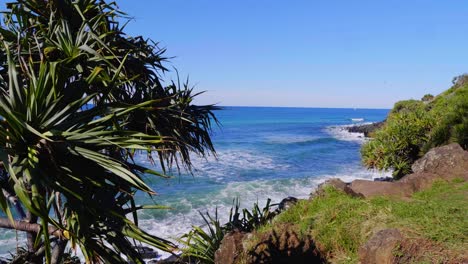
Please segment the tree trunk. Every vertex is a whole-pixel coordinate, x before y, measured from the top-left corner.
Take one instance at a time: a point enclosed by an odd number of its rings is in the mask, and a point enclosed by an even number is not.
[[[51,259],[51,264],[57,264],[61,262],[62,260],[65,249],[68,242],[67,240],[62,239],[58,239],[53,249]]]
[[[0,216],[0,228],[14,229],[19,231],[23,231],[36,234],[40,231],[41,225],[40,225],[36,223],[30,223],[25,221],[21,221],[15,220],[12,222],[7,218],[1,218]],[[49,226],[48,228],[49,234],[54,236],[57,237],[62,237],[62,230],[58,229],[57,228],[53,226]]]
[[[35,252],[36,250],[35,246],[34,248],[34,243],[36,239],[39,230],[35,232],[33,231],[26,231],[27,233],[27,247],[29,252]],[[27,215],[26,219],[27,223],[32,224],[37,224],[38,217],[32,214],[29,211],[25,214]]]

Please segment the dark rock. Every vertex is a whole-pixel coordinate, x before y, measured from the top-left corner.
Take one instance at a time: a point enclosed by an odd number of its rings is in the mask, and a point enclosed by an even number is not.
[[[286,263],[295,263],[299,264],[304,263],[325,263],[324,259],[322,258],[311,237],[299,238],[297,235],[289,225],[284,225],[280,229],[279,233],[273,230],[262,235],[259,240],[251,249],[247,250],[244,262],[247,263],[269,263],[273,264]]]
[[[180,260],[180,257],[176,255],[173,255],[165,259],[159,260],[151,260],[146,263],[148,264],[173,264],[184,263],[184,262]]]
[[[143,259],[150,259],[159,257],[159,256],[158,252],[153,249],[149,247],[143,246],[137,246],[135,247],[141,255]]]
[[[374,178],[373,181],[384,182],[393,182],[394,180],[394,178],[392,177],[377,177],[379,178]]]
[[[370,124],[358,125],[350,126],[345,128],[348,132],[353,133],[360,133],[364,134],[365,137],[369,137],[371,133],[382,127],[384,125],[385,121],[380,121],[382,122],[378,122]]]
[[[289,196],[289,197],[283,199],[278,205],[278,212],[281,212],[286,210],[297,203],[298,201],[298,199],[294,197]]]
[[[360,196],[349,187],[349,183],[343,182],[341,179],[337,178],[332,178],[318,185],[317,189],[313,192],[310,194],[311,198],[315,197],[316,196],[320,196],[324,193],[324,189],[325,187],[330,186],[336,189],[344,192],[352,196]]]
[[[388,264],[395,263],[394,259],[395,259],[394,252],[396,248],[400,245],[403,240],[403,237],[400,232],[396,229],[386,229],[378,232],[359,249],[359,255],[360,263],[373,264]]]
[[[225,235],[218,250],[215,253],[215,264],[231,264],[236,263],[237,257],[244,251],[243,247],[242,242],[246,234],[242,232],[234,231]]]

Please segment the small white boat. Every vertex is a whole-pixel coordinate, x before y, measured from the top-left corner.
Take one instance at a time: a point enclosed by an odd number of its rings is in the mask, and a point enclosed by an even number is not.
[[[351,121],[356,122],[360,122],[364,121],[364,118],[351,118]]]

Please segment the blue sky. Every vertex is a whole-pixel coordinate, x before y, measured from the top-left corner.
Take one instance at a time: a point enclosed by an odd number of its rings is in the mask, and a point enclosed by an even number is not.
[[[426,93],[437,94],[450,86],[452,77],[468,71],[468,1],[415,0],[409,1],[361,1],[357,0],[329,1],[276,1],[258,0],[218,1],[196,0],[189,1],[175,0],[167,1],[140,0],[136,1],[118,1],[121,8],[135,19],[128,26],[129,33],[147,35],[168,49],[167,55],[176,57],[171,62],[185,78],[187,74],[198,89],[208,91],[196,102],[232,105],[387,108],[400,99],[414,98],[418,99]]]
[[[212,1],[204,0],[144,0],[132,1],[116,0],[121,9],[134,18],[127,27],[128,33],[142,35],[160,42],[161,47],[167,48],[167,56],[173,57],[169,66],[175,66],[183,78],[189,76],[196,89],[208,91],[196,101],[201,104],[216,103],[222,105],[389,108],[398,100],[412,98],[419,99],[426,93],[436,94],[448,88],[454,76],[468,71],[468,1],[445,0],[339,1],[291,0],[287,1],[263,0]]]

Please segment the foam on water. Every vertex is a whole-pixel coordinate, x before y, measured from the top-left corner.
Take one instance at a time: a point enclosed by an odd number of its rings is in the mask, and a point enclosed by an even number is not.
[[[364,133],[354,132],[350,132],[345,128],[350,127],[355,125],[343,125],[341,126],[331,126],[326,128],[325,131],[329,134],[335,138],[339,140],[356,142],[360,143],[364,143],[368,140],[365,136]],[[363,123],[359,125],[370,124],[372,124],[368,122],[369,123]]]
[[[212,156],[204,157],[193,156],[191,159],[193,166],[195,175],[202,175],[206,177],[218,180],[239,176],[242,171],[253,170],[267,170],[284,171],[288,169],[290,165],[286,164],[278,163],[273,157],[255,150],[233,149],[228,149],[224,150],[219,150],[216,157]],[[141,163],[148,165],[149,162],[142,156],[137,159]]]
[[[307,135],[303,135],[285,134],[282,134],[278,135],[270,135],[265,137],[265,141],[272,144],[286,144],[303,143],[312,142],[318,139],[320,139],[320,137]]]
[[[168,215],[166,219],[155,221],[151,219],[140,221],[141,227],[150,233],[155,235],[173,240],[190,230],[193,225],[203,226],[204,224],[199,212],[209,212],[212,216],[217,208],[219,216],[222,223],[228,222],[229,211],[232,206],[233,199],[239,198],[241,208],[246,208],[251,209],[254,203],[258,202],[260,207],[264,206],[268,198],[272,199],[272,203],[278,203],[283,199],[289,196],[293,196],[300,199],[308,198],[311,192],[321,183],[332,178],[340,178],[344,181],[349,182],[356,179],[366,179],[370,180],[374,178],[390,176],[390,173],[386,172],[369,171],[364,169],[349,169],[336,174],[325,175],[318,177],[309,177],[296,179],[268,180],[257,180],[245,182],[231,182],[214,195],[207,197],[205,201],[198,201],[195,205],[192,200],[183,199],[179,201],[194,209],[187,213],[176,213]],[[163,258],[170,256],[167,253],[161,252]]]

